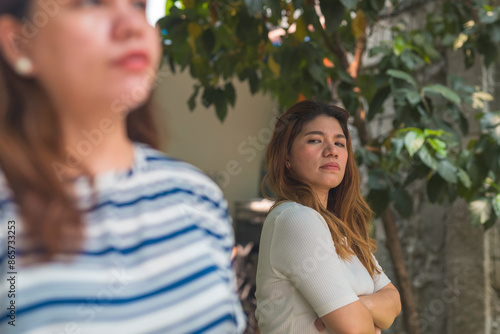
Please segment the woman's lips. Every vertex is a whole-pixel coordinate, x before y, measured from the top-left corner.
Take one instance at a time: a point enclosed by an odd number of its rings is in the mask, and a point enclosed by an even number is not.
[[[340,165],[337,163],[329,163],[325,164],[320,167],[321,169],[332,170],[340,170]]]
[[[131,52],[126,55],[115,62],[116,65],[122,68],[133,71],[140,71],[146,69],[149,65],[149,60],[147,56],[144,52]]]

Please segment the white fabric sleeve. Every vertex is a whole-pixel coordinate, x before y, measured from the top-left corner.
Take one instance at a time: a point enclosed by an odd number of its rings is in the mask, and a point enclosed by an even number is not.
[[[346,278],[339,258],[335,250],[334,244],[328,227],[322,216],[316,211],[310,208],[298,205],[286,209],[276,218],[271,246],[271,264],[277,274],[290,280],[295,288],[299,290],[315,311],[319,318],[339,308],[359,300]]]
[[[373,254],[373,256],[374,260],[377,268],[380,270],[380,274],[375,275],[373,279],[374,285],[374,292],[377,292],[388,284],[392,282],[391,281],[383,271],[377,260]]]

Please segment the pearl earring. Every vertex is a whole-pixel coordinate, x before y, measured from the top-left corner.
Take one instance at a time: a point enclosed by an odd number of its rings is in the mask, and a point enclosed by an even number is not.
[[[16,71],[19,75],[30,75],[33,70],[33,65],[30,59],[29,59],[25,57],[20,57],[16,62],[14,66],[14,67]]]

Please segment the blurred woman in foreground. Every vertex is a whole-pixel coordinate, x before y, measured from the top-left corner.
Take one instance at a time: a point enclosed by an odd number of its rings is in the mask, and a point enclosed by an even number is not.
[[[242,332],[244,324],[242,310],[234,290],[234,279],[230,264],[230,255],[233,239],[226,201],[218,187],[193,166],[166,157],[156,149],[158,141],[149,104],[161,55],[159,32],[147,23],[145,14],[146,0],[0,0],[0,264],[2,273],[11,272],[9,285],[2,274],[1,296],[10,298],[0,314],[0,333],[149,333]]]

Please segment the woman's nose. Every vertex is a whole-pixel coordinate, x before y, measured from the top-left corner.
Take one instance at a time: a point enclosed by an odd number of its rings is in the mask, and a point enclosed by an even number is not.
[[[338,154],[337,146],[333,143],[326,143],[324,148],[323,155],[326,157],[331,156],[329,155],[335,156],[339,155]]]
[[[122,2],[122,3],[116,6],[113,9],[115,17],[114,18],[113,35],[115,39],[124,40],[135,37],[141,36],[144,30],[148,25],[146,18],[143,12],[134,7],[130,3],[126,3]]]

